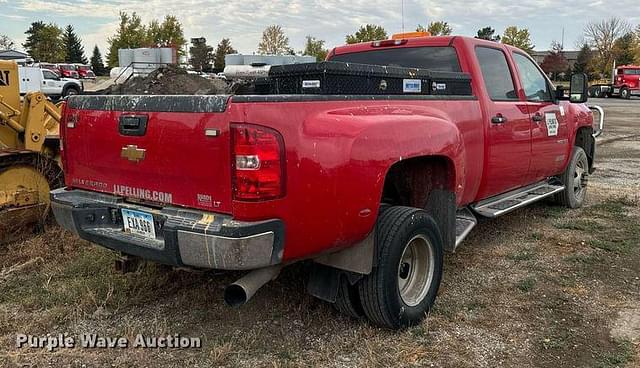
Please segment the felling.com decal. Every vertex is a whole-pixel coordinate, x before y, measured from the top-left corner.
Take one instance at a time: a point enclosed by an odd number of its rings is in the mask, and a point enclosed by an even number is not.
[[[545,119],[547,128],[548,136],[557,136],[559,123],[556,116],[555,112],[551,113],[545,113]]]

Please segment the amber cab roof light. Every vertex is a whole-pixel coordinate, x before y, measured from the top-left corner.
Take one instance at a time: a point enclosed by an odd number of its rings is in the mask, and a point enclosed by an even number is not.
[[[425,32],[415,32],[399,33],[392,35],[392,40],[398,40],[416,38],[423,37],[427,37],[432,36],[430,32],[423,31]]]
[[[408,33],[404,33],[394,34],[391,39],[374,41],[371,43],[371,47],[385,47],[398,46],[406,44],[410,38],[429,37],[431,34],[428,32],[412,32]]]

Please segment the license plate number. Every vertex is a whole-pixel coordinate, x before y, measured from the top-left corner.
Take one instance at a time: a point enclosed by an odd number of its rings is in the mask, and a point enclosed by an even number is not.
[[[121,209],[122,213],[124,226],[124,231],[133,234],[142,236],[146,238],[152,239],[156,239],[156,236],[153,218],[151,214],[139,211],[130,210],[126,209]]]

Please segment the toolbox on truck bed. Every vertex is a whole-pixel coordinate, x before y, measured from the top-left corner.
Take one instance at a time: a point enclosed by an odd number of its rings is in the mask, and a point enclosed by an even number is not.
[[[310,63],[274,66],[269,71],[269,93],[274,94],[303,94],[362,95],[472,95],[471,78],[467,73],[434,71],[424,69],[337,62]]]

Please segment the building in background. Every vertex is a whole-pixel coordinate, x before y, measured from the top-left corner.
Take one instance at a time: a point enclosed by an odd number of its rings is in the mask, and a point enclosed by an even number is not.
[[[579,51],[563,51],[563,53],[568,62],[570,68],[573,69],[574,66],[577,61]],[[551,53],[551,51],[534,51],[532,54],[533,59],[540,65],[543,61],[545,57]]]

